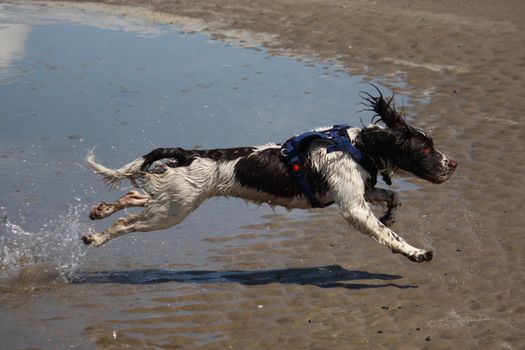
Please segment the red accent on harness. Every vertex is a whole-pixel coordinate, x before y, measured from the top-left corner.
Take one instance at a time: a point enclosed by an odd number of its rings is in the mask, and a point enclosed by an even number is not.
[[[293,166],[293,170],[296,172],[300,170],[300,168],[299,164],[294,164]]]

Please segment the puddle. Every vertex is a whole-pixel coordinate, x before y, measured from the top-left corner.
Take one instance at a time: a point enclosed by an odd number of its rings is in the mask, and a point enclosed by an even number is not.
[[[354,125],[366,124],[370,116],[355,113],[360,109],[359,91],[371,89],[357,77],[350,77],[337,65],[304,63],[284,57],[273,57],[260,48],[248,49],[212,40],[204,34],[186,34],[179,29],[118,15],[60,7],[0,4],[0,187],[0,199],[3,241],[2,265],[13,257],[16,244],[25,246],[23,261],[40,260],[41,256],[27,258],[32,246],[22,236],[45,236],[47,251],[34,248],[35,254],[64,257],[63,249],[72,249],[64,240],[75,241],[83,229],[102,230],[110,221],[88,222],[87,208],[98,201],[115,199],[119,193],[108,193],[99,178],[86,170],[82,164],[87,150],[97,145],[97,156],[106,166],[119,166],[156,147],[214,148],[253,145],[286,140],[290,135],[316,127],[344,122]],[[267,239],[266,230],[253,231],[249,227],[261,227],[268,216],[275,215],[294,219],[308,217],[308,211],[276,209],[248,204],[241,200],[214,199],[207,202],[178,227],[150,235],[132,235],[112,242],[103,250],[91,249],[83,261],[90,266],[124,266],[170,264],[207,265],[206,250],[217,246],[217,237],[234,236]],[[51,235],[45,227],[72,210],[80,214],[69,217],[70,231],[58,229]],[[78,266],[81,260],[75,259],[61,263],[65,266]],[[82,257],[86,249],[74,247]]]
[[[352,125],[366,124],[370,116],[359,113],[359,91],[371,89],[358,77],[350,77],[337,65],[304,63],[285,57],[273,57],[260,48],[247,49],[212,40],[204,34],[186,34],[178,28],[108,13],[91,13],[82,9],[42,6],[0,4],[0,175],[2,218],[5,239],[2,246],[12,246],[1,255],[3,262],[13,255],[13,244],[27,245],[25,238],[16,243],[17,231],[29,235],[41,235],[46,225],[72,210],[80,213],[70,223],[76,230],[58,232],[55,236],[45,233],[47,252],[36,249],[39,254],[64,257],[62,240],[73,240],[81,234],[80,229],[102,230],[109,222],[88,222],[87,208],[98,201],[115,199],[119,193],[108,193],[99,178],[87,171],[82,164],[87,150],[96,145],[98,158],[109,167],[118,166],[156,147],[217,148],[281,142],[293,134],[316,127],[346,122]],[[90,250],[83,261],[89,266],[122,266],[170,264],[208,264],[205,250],[215,247],[224,235],[267,239],[266,230],[254,232],[250,227],[265,225],[265,216],[280,215],[293,219],[308,217],[309,211],[276,209],[248,204],[241,200],[211,199],[177,227],[150,235],[133,235],[111,242],[105,250]],[[79,266],[80,260],[61,262],[65,266]],[[401,181],[401,188],[410,189],[410,185]]]
[[[115,308],[126,308],[137,300],[133,295],[139,289],[102,288],[60,283],[80,270],[86,277],[90,272],[133,269],[137,271],[167,271],[175,277],[179,269],[219,271],[231,260],[231,254],[243,254],[247,245],[261,242],[280,258],[287,255],[273,249],[273,242],[293,242],[294,228],[304,225],[288,224],[311,215],[308,211],[291,211],[247,204],[241,200],[214,199],[206,203],[177,227],[152,234],[131,235],[111,242],[101,249],[88,249],[81,245],[79,237],[85,230],[102,230],[110,221],[90,222],[87,217],[88,206],[102,200],[113,200],[119,193],[109,193],[98,177],[87,171],[82,164],[87,151],[97,145],[97,158],[110,167],[119,166],[156,147],[169,146],[211,148],[253,145],[286,140],[290,135],[316,127],[344,122],[354,125],[366,124],[370,116],[355,114],[360,108],[358,91],[371,89],[357,77],[350,77],[338,66],[300,62],[284,57],[272,57],[260,48],[246,49],[215,41],[202,34],[187,35],[179,29],[112,14],[94,13],[80,9],[39,6],[0,4],[0,189],[0,289],[10,292],[3,295],[0,314],[10,313],[9,322],[0,321],[4,346],[11,348],[19,347],[22,335],[26,347],[51,348],[84,347],[86,333],[96,337],[106,331],[96,326],[100,319],[112,320]],[[20,305],[19,288],[43,284],[54,290],[43,299],[34,298],[29,306]],[[154,290],[162,297],[185,293],[194,287],[183,286],[181,290]],[[34,329],[29,340],[17,329]],[[272,225],[286,233],[282,238]],[[144,299],[151,290],[136,295]]]
[[[2,192],[0,198],[5,219],[29,232],[39,232],[43,224],[61,215],[79,202],[87,206],[101,200],[110,200],[119,194],[108,194],[99,179],[84,169],[82,163],[87,150],[97,144],[97,156],[108,166],[117,166],[158,146],[214,148],[281,142],[293,134],[319,126],[345,122],[360,126],[358,91],[370,88],[336,66],[306,64],[284,57],[273,57],[259,49],[246,49],[215,41],[202,34],[187,35],[174,27],[155,25],[139,19],[124,20],[121,16],[98,13],[94,16],[80,9],[3,5],[0,12],[0,172]],[[175,229],[176,235],[157,234],[153,240],[170,247],[156,259],[149,256],[142,258],[152,264],[168,261],[174,252],[170,242],[176,240],[186,256],[203,237],[244,232],[240,227],[262,222],[261,216],[273,213],[270,208],[251,205],[239,200],[218,199],[206,204]],[[147,236],[126,237],[126,246],[131,241],[142,251]],[[79,219],[95,229],[100,229],[109,223],[89,223],[85,215]],[[278,213],[299,217],[307,212],[295,211],[290,214],[278,209]],[[135,261],[135,254],[131,254],[128,261]],[[122,243],[116,240],[115,249]],[[100,258],[96,252],[89,255]]]

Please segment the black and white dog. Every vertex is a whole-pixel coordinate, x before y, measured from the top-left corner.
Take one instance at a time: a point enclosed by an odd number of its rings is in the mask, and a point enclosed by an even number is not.
[[[102,203],[93,207],[90,214],[90,219],[101,219],[127,207],[144,207],[143,212],[118,219],[112,226],[100,233],[91,233],[82,237],[85,244],[99,246],[116,237],[132,232],[143,232],[165,229],[178,224],[208,198],[216,196],[237,197],[258,203],[283,206],[287,208],[311,208],[310,204],[286,165],[281,153],[281,145],[268,144],[263,146],[206,150],[187,150],[180,148],[160,148],[115,170],[109,169],[95,162],[93,151],[89,153],[86,160],[88,167],[96,173],[102,175],[106,183],[115,186],[127,178],[145,194],[133,191],[112,203]],[[307,179],[315,196],[320,203],[336,203],[345,219],[358,230],[391,249],[395,253],[400,253],[415,262],[430,261],[433,256],[432,251],[413,247],[387,227],[393,223],[398,201],[397,193],[375,187],[375,177],[378,170],[389,183],[388,174],[400,169],[434,183],[443,183],[453,174],[457,164],[452,158],[436,149],[431,138],[420,130],[408,125],[392,104],[392,98],[388,101],[380,94],[377,98],[366,93],[365,100],[378,119],[375,125],[363,128],[351,128],[346,130],[355,147],[365,155],[372,167],[365,167],[346,152],[327,153],[327,142],[312,142],[304,152],[303,163]],[[378,221],[366,202],[387,204],[386,214]],[[378,122],[382,122],[385,126],[377,126]]]

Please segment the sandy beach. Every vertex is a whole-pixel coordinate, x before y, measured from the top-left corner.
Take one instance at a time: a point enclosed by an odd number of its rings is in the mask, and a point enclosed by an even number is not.
[[[500,1],[362,0],[275,0],[267,1],[225,0],[137,1],[103,1],[104,4],[130,6],[126,13],[155,19],[163,23],[184,21],[218,39],[255,40],[274,54],[338,62],[349,72],[390,87],[411,99],[405,110],[413,125],[429,130],[438,146],[459,161],[458,171],[448,182],[437,186],[415,179],[420,190],[401,193],[402,205],[394,229],[411,243],[435,249],[434,261],[417,265],[391,253],[367,238],[351,230],[335,210],[316,213],[305,220],[291,224],[277,215],[264,224],[279,241],[258,241],[242,251],[227,243],[240,237],[208,238],[218,245],[212,259],[226,271],[238,272],[219,276],[227,282],[198,284],[186,283],[172,295],[167,283],[152,289],[139,283],[121,284],[128,294],[145,293],[142,304],[105,306],[97,302],[95,293],[102,292],[106,283],[120,283],[110,274],[93,286],[94,293],[80,289],[83,283],[94,282],[88,276],[78,282],[78,307],[100,308],[101,320],[91,320],[84,333],[98,348],[279,349],[524,349],[525,316],[525,216],[518,211],[524,197],[525,149],[525,3],[517,0]],[[117,337],[107,332],[108,324],[124,325],[131,333]],[[127,320],[112,319],[115,308],[126,311]],[[180,275],[163,277],[176,284]],[[195,339],[194,334],[206,334],[208,338]]]

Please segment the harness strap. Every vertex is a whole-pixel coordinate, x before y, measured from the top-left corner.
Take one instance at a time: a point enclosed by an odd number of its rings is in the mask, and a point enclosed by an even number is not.
[[[374,166],[375,172],[371,168],[368,157],[365,157],[362,152],[353,145],[350,138],[345,130],[351,127],[345,124],[334,125],[331,129],[320,131],[315,131],[307,132],[289,139],[281,146],[281,154],[291,173],[297,182],[301,190],[308,200],[313,208],[323,208],[333,203],[329,203],[324,205],[316,198],[309,185],[304,172],[300,156],[312,141],[319,140],[325,141],[331,144],[327,148],[327,153],[338,152],[347,152],[371,174],[372,182],[372,188],[375,184],[375,178],[378,170]]]

